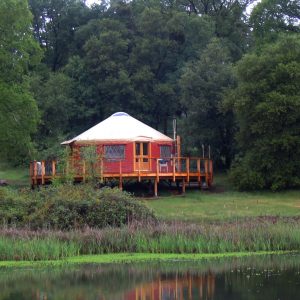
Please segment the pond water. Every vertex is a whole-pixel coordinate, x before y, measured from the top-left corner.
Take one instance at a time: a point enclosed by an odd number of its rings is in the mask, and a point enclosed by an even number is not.
[[[78,300],[91,299],[106,300],[110,299],[123,300],[135,300],[210,299],[245,299],[266,300],[289,299],[300,299],[300,255],[275,255],[271,256],[260,256],[244,258],[217,259],[194,262],[186,262],[174,261],[166,263],[156,262],[146,263],[68,266],[51,268],[17,269],[5,268],[0,269],[0,299],[37,299],[41,300],[60,299],[74,299]]]

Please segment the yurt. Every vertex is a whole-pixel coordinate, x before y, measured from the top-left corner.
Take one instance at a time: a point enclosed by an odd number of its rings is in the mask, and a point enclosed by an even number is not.
[[[175,153],[175,145],[174,140],[131,116],[124,112],[117,112],[98,124],[70,140],[62,142],[62,145],[68,145],[71,149],[71,154],[74,160],[79,162],[83,159],[82,155],[84,148],[94,146],[97,157],[100,158],[103,165],[102,167],[105,173],[118,173],[121,165],[123,174],[136,172],[140,170],[144,172],[156,170],[155,162],[159,159],[161,171],[169,172],[170,164],[169,160]]]

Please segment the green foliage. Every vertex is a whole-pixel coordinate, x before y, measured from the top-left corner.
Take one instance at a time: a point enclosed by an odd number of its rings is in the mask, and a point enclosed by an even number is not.
[[[76,46],[74,42],[74,32],[78,29],[80,25],[85,24],[89,18],[89,13],[90,11],[82,0],[28,0],[33,17],[33,24],[34,34],[36,39],[45,51],[44,59],[43,60],[52,71],[56,71],[63,67],[67,63],[69,55],[75,52]]]
[[[35,139],[38,145],[38,149],[39,155],[55,156],[57,149],[53,149],[53,152],[49,151],[49,147],[53,144],[59,144],[58,137],[64,135],[69,132],[68,126],[70,117],[74,115],[72,98],[69,97],[71,86],[71,79],[62,73],[58,72],[56,73],[52,73],[47,70],[43,70],[37,73],[31,79],[31,90],[35,97],[41,116],[41,121],[38,127],[38,132],[35,136]],[[48,154],[43,152],[48,151]],[[41,158],[45,160],[45,157]]]
[[[209,144],[212,146],[214,159],[217,165],[229,167],[233,154],[233,137],[234,127],[232,114],[220,110],[224,92],[223,91],[233,86],[233,73],[228,49],[217,39],[212,39],[204,51],[200,52],[195,60],[187,64],[181,77],[180,82],[182,97],[181,101],[183,109],[186,113],[186,117],[183,121],[183,131],[185,138],[184,140],[186,151],[193,155],[199,155],[201,152],[201,144]]]
[[[230,95],[234,110],[236,114],[239,127],[237,138],[242,158],[234,167],[232,175],[235,185],[241,189],[253,189],[270,188],[274,190],[300,186],[300,123],[300,41],[299,36],[293,36],[283,36],[274,44],[268,45],[259,52],[246,55],[237,66],[237,74],[238,86]]]
[[[276,39],[280,33],[299,33],[300,31],[299,23],[300,15],[300,8],[298,0],[263,0],[255,6],[251,14],[250,22],[253,28],[253,33],[258,42],[269,42]]]
[[[20,193],[14,192],[8,189],[1,189],[0,199],[1,211],[0,218],[4,224],[19,226],[28,226],[33,229],[42,228],[48,228],[66,230],[88,227],[102,228],[108,226],[121,226],[132,222],[151,221],[155,221],[155,217],[151,211],[143,205],[135,201],[130,195],[115,189],[104,188],[100,190],[95,189],[89,185],[60,185],[58,186],[53,186],[36,191],[24,191]]]
[[[27,6],[27,2],[22,0],[5,0],[0,2],[0,35],[1,39],[0,56],[0,160],[8,160],[14,163],[19,163],[32,155],[31,134],[35,131],[38,119],[38,113],[35,101],[29,91],[27,75],[30,67],[39,62],[40,54],[38,46],[31,34],[31,14]]]

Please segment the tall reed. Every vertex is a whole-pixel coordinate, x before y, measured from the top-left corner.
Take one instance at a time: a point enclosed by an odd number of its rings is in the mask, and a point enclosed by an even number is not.
[[[38,231],[4,228],[0,229],[0,260],[29,260],[56,259],[83,254],[94,254],[128,252],[161,253],[218,253],[231,252],[285,250],[300,250],[300,221],[292,218],[288,219],[279,219],[265,220],[251,219],[237,223],[201,224],[170,223],[144,224],[133,224],[119,228],[92,229],[88,228],[78,231],[56,231],[44,230]]]

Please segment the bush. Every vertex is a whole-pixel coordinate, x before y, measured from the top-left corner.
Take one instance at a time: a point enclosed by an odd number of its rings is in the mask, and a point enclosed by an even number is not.
[[[102,228],[108,226],[121,226],[133,222],[139,222],[143,221],[150,222],[156,221],[154,214],[145,206],[134,199],[128,193],[122,192],[118,189],[105,188],[98,190],[89,185],[62,185],[57,187],[52,186],[43,188],[39,191],[25,191],[17,193],[13,193],[8,190],[0,194],[0,205],[1,209],[0,216],[3,222],[9,224],[14,224],[17,226],[27,226],[34,229],[43,228],[48,228],[65,230],[82,228],[87,226],[89,227]]]
[[[260,190],[264,188],[265,188],[265,182],[262,175],[257,171],[250,167],[249,166],[246,160],[244,161],[237,161],[239,160],[235,161],[231,168],[229,175],[230,180],[231,180],[236,188],[241,191],[246,191],[244,190],[251,191]]]

